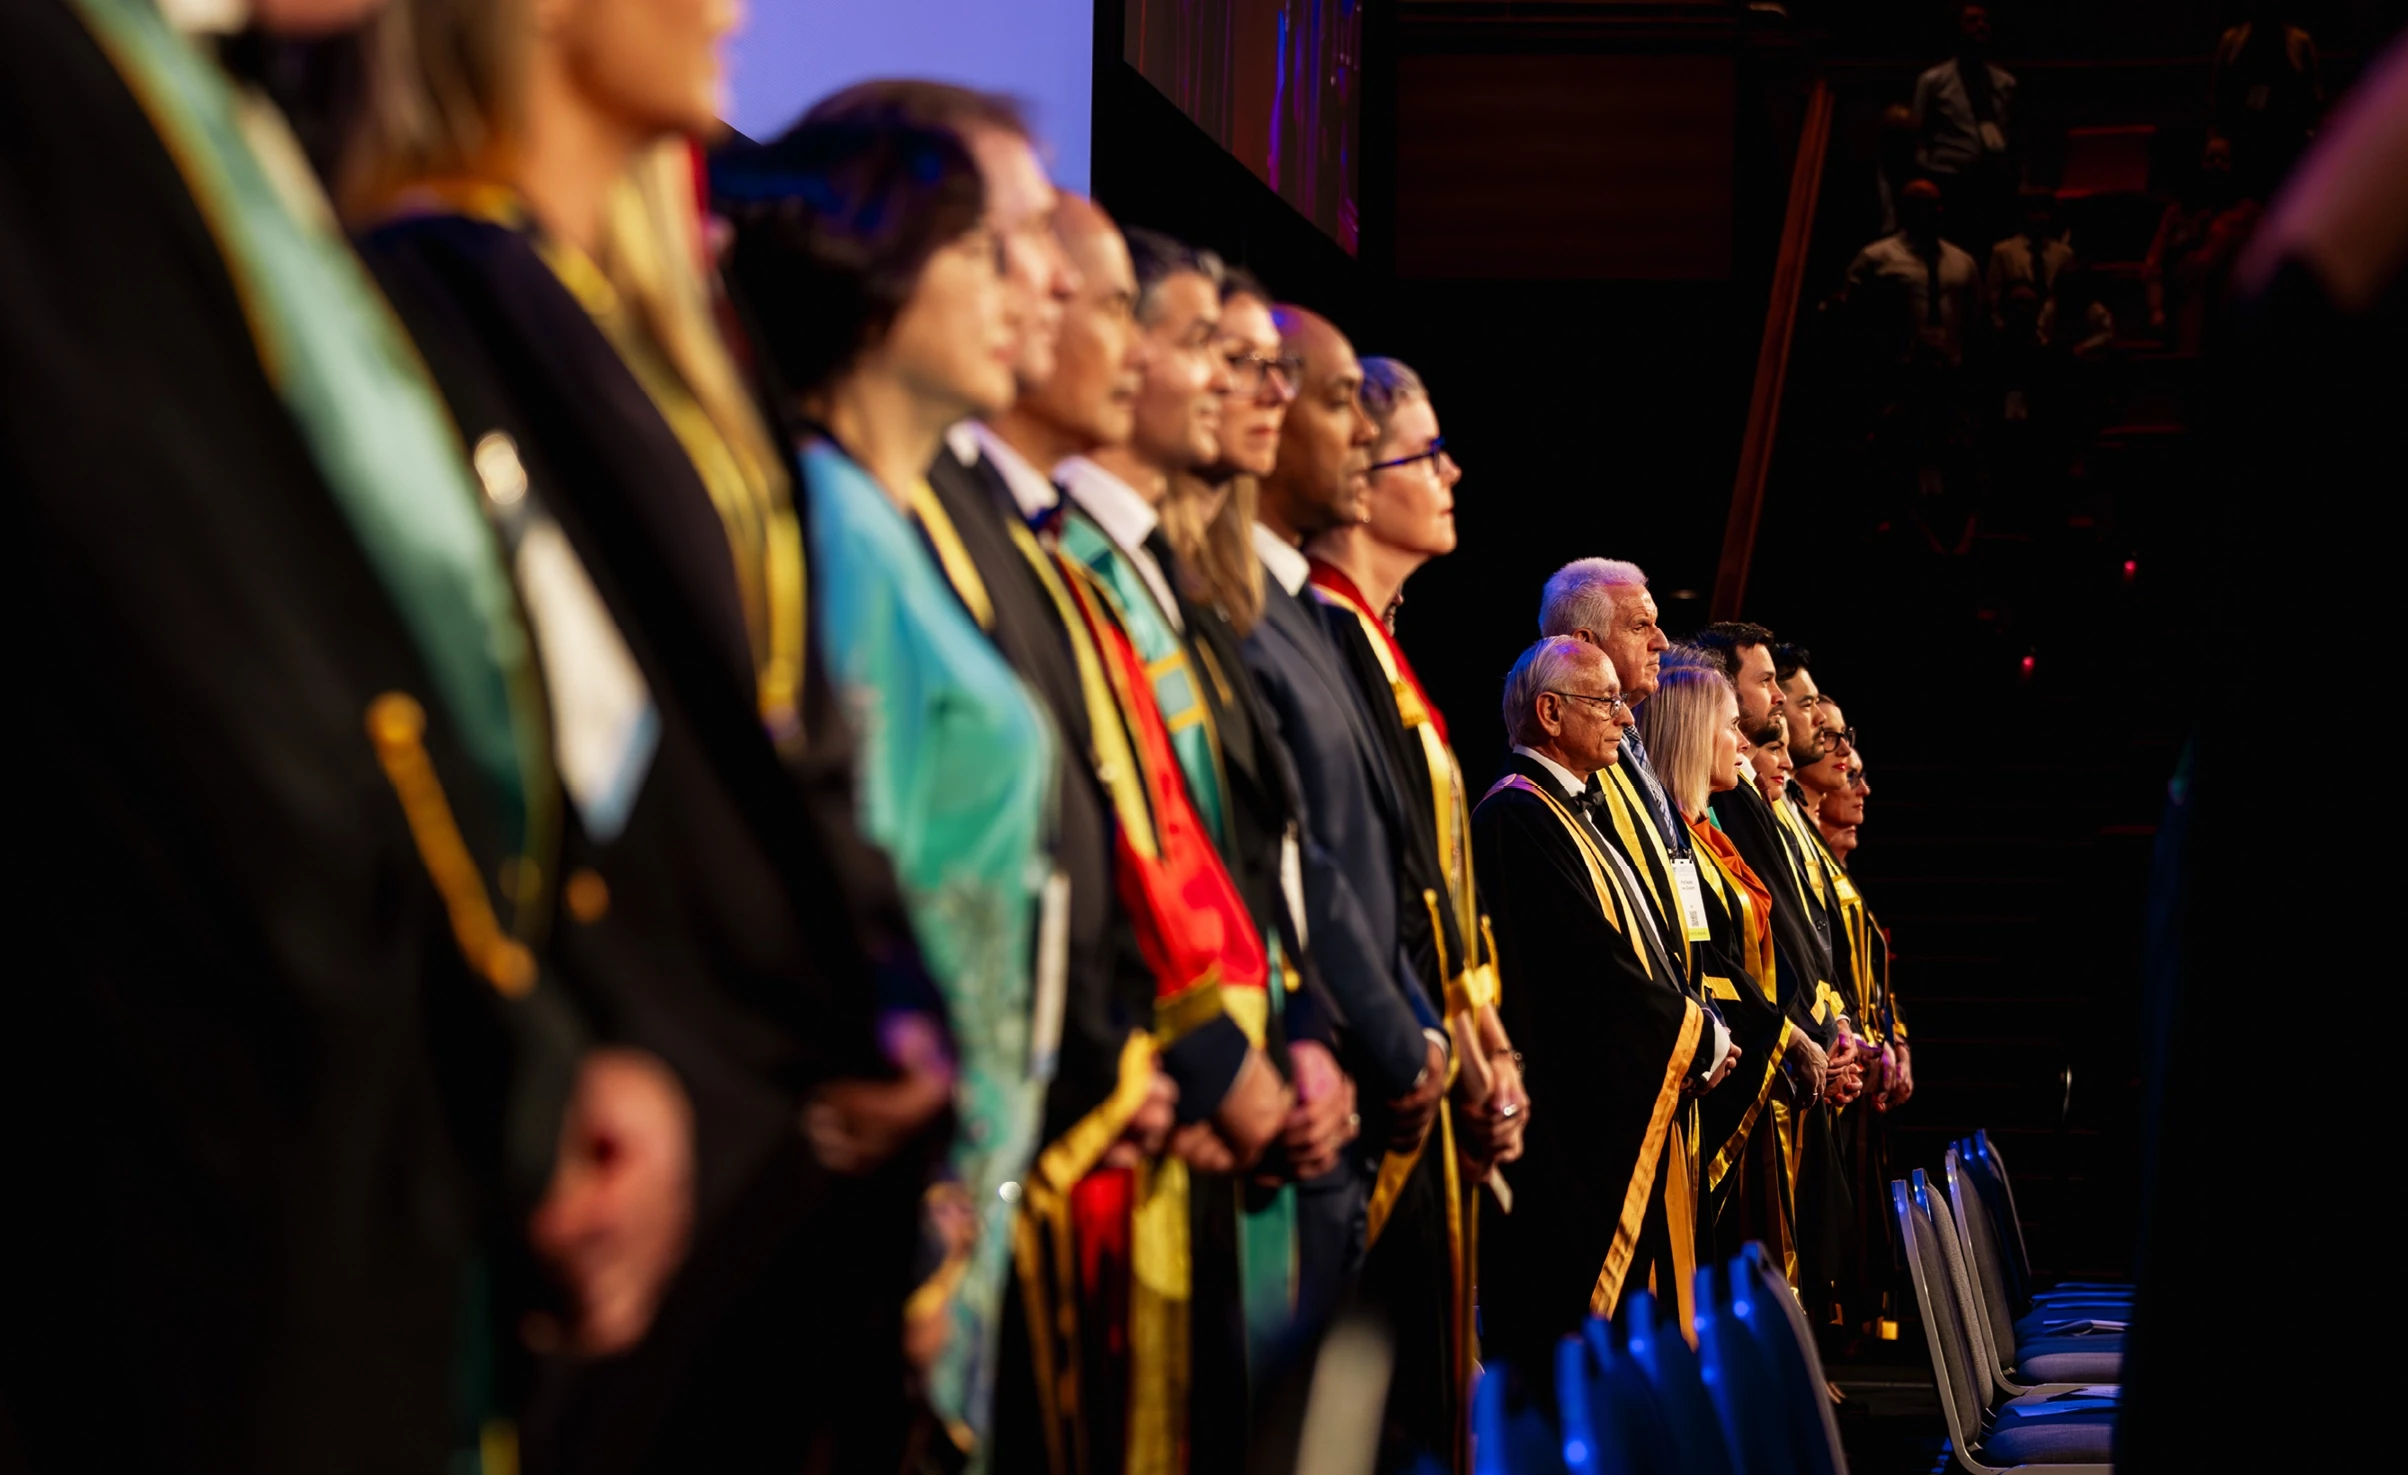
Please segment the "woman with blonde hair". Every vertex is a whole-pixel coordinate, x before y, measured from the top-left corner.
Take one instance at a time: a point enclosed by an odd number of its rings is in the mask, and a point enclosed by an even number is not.
[[[1728,1025],[1741,1056],[1733,1077],[1702,1100],[1698,1156],[1702,1177],[1701,1252],[1721,1259],[1753,1237],[1784,1253],[1794,1240],[1789,1198],[1778,1152],[1750,1151],[1759,1128],[1773,1125],[1783,1066],[1791,1052],[1815,1049],[1783,1016],[1778,1003],[1770,892],[1712,819],[1712,796],[1737,788],[1743,739],[1736,692],[1714,657],[1693,647],[1676,645],[1662,656],[1657,691],[1637,709],[1637,722],[1652,766],[1690,833],[1710,937],[1695,946],[1699,986]]]
[[[340,194],[365,256],[433,372],[466,444],[552,687],[550,733],[569,798],[560,810],[558,949],[586,965],[611,1030],[655,1045],[695,1099],[696,1253],[647,1342],[626,1358],[548,1369],[544,1416],[521,1423],[530,1465],[596,1469],[705,1464],[837,1447],[847,1463],[887,1462],[907,1423],[901,1323],[926,1146],[875,1171],[940,1117],[953,1083],[942,1022],[889,868],[853,819],[848,741],[809,616],[804,543],[785,449],[717,326],[696,208],[693,145],[714,132],[724,6],[680,0],[397,0],[366,31],[368,89],[344,158]],[[806,1272],[834,1258],[858,1273],[830,1279]]]

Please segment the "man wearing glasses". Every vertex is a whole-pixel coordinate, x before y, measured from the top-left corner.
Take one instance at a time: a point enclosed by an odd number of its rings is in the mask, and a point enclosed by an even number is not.
[[[1504,715],[1514,754],[1471,818],[1474,850],[1493,922],[1505,1021],[1523,1050],[1531,1091],[1547,1105],[1532,1117],[1514,1174],[1516,1211],[1483,1224],[1480,1245],[1484,1345],[1491,1355],[1532,1361],[1592,1313],[1611,1316],[1628,1290],[1648,1287],[1684,1316],[1695,1253],[1694,1187],[1687,1152],[1698,1097],[1721,1083],[1738,1055],[1677,966],[1678,938],[1666,937],[1637,872],[1599,830],[1590,779],[1618,759],[1630,717],[1614,667],[1595,646],[1567,637],[1548,637],[1524,652],[1506,679]]]

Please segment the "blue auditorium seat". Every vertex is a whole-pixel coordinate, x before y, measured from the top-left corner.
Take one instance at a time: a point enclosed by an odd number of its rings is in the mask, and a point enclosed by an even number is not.
[[[2003,1267],[2008,1275],[2011,1295],[2027,1307],[2056,1304],[2129,1305],[2134,1290],[2129,1282],[2065,1281],[2043,1288],[2034,1280],[2010,1177],[2003,1156],[1985,1128],[1956,1144],[1997,1226]]]
[[[1473,1399],[1474,1475],[1568,1475],[1562,1456],[1561,1439],[1544,1412],[1528,1395],[1517,1370],[1503,1363],[1487,1367],[1476,1386]]]
[[[1830,1395],[1811,1328],[1793,1290],[1762,1245],[1750,1242],[1729,1266],[1730,1307],[1779,1394],[1781,1416],[1796,1465],[1806,1475],[1844,1475],[1846,1465]]]
[[[1700,1267],[1694,1278],[1693,1305],[1701,1378],[1713,1407],[1736,1475],[1806,1475],[1807,1467],[1792,1448],[1786,1421],[1765,1416],[1766,1411],[1781,1408],[1779,1388],[1746,1327],[1733,1310],[1730,1280],[1724,1266]]]
[[[1982,1395],[2012,1399],[2043,1383],[2109,1384],[2121,1378],[2123,1335],[2119,1329],[2024,1336],[1997,1333],[1991,1327],[1967,1257],[1959,1225],[1945,1197],[1933,1192],[1924,1171],[1916,1168],[1910,1178],[1917,1207],[1934,1221],[1936,1248],[1945,1270],[1944,1284],[1934,1288],[1952,1294],[1982,1377],[1988,1382]]]
[[[1641,1293],[1628,1297],[1623,1312],[1625,1350],[1653,1387],[1676,1468],[1686,1475],[1738,1475],[1713,1404],[1703,1381],[1699,1356],[1675,1324],[1657,1322],[1658,1305],[1651,1296]]]

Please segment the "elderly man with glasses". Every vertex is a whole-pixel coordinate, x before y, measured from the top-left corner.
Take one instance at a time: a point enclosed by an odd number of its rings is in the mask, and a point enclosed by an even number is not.
[[[1661,926],[1636,868],[1602,835],[1591,778],[1616,762],[1631,719],[1614,666],[1595,646],[1567,637],[1549,637],[1524,652],[1506,679],[1503,715],[1514,750],[1503,775],[1472,814],[1473,845],[1493,923],[1505,1022],[1525,1049],[1525,1071],[1547,1109],[1533,1116],[1515,1172],[1516,1212],[1483,1226],[1480,1247],[1484,1343],[1492,1354],[1532,1362],[1592,1312],[1610,1316],[1628,1290],[1649,1287],[1684,1316],[1696,1251],[1695,1184],[1687,1145],[1696,1127],[1695,1100],[1728,1075],[1737,1053],[1677,963],[1681,943]]]

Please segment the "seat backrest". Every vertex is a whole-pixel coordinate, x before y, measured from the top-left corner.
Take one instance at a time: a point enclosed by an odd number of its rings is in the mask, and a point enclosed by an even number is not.
[[[1624,1324],[1624,1350],[1652,1386],[1663,1418],[1673,1469],[1685,1475],[1737,1475],[1714,1408],[1701,1379],[1698,1355],[1674,1325],[1656,1321],[1657,1303],[1643,1291],[1627,1295],[1620,1314]]]
[[[1697,1332],[1701,1376],[1738,1475],[1801,1475],[1783,1427],[1763,1413],[1777,1406],[1777,1391],[1770,1382],[1746,1332],[1729,1309],[1728,1281],[1722,1266],[1701,1266],[1693,1278],[1693,1324]]]
[[[1961,1322],[1945,1284],[1946,1269],[1936,1249],[1934,1223],[1917,1205],[1906,1180],[1892,1180],[1892,1199],[1919,1316],[1925,1325],[1936,1387],[1950,1438],[1958,1451],[1969,1452],[1981,1428],[1981,1404],[1970,1391],[1974,1384]]]
[[[1997,1146],[1985,1129],[1977,1129],[1973,1139],[1976,1165],[1985,1169],[1993,1199],[1994,1217],[2007,1226],[2000,1238],[2012,1293],[2018,1305],[2028,1305],[2033,1287],[2032,1268],[2009,1173]]]
[[[1559,1437],[1531,1396],[1518,1370],[1503,1362],[1486,1367],[1475,1389],[1473,1403],[1474,1475],[1566,1475]]]
[[[1730,1270],[1732,1312],[1747,1331],[1782,1392],[1789,1437],[1801,1468],[1811,1475],[1844,1475],[1847,1465],[1812,1329],[1794,1292],[1762,1246],[1751,1241],[1733,1261]]]
[[[1644,1373],[1617,1342],[1614,1328],[1602,1319],[1590,1317],[1577,1338],[1567,1338],[1558,1350],[1557,1389],[1561,1414],[1563,1462],[1573,1475],[1674,1475],[1675,1463],[1664,1414]]]
[[[1917,1207],[1933,1221],[1935,1245],[1946,1271],[1947,1288],[1954,1297],[1957,1316],[1967,1338],[1968,1353],[1978,1378],[1974,1390],[1986,1407],[1993,1401],[1994,1392],[2003,1394],[2003,1374],[2006,1363],[1999,1356],[1987,1322],[1986,1313],[1972,1287],[1957,1225],[1944,1197],[1933,1190],[1925,1172],[1918,1167],[1909,1176]]]
[[[1944,1154],[1943,1166],[1950,1206],[1953,1211],[1973,1285],[1986,1319],[1991,1341],[2002,1368],[2014,1365],[2016,1320],[1998,1247],[1997,1230],[1988,1208],[1974,1189],[1960,1149],[1951,1145]]]

